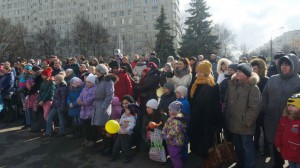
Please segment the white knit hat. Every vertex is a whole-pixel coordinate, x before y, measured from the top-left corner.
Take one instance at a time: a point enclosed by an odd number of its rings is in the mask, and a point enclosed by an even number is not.
[[[188,89],[184,86],[179,86],[176,88],[176,92],[178,92],[182,95],[180,96],[186,97],[188,92]]]
[[[95,83],[97,76],[92,74],[90,74],[86,77],[86,81],[90,82],[95,85]]]
[[[148,107],[149,107],[153,109],[157,109],[158,108],[158,104],[157,100],[153,99],[152,99],[148,101],[146,105]]]

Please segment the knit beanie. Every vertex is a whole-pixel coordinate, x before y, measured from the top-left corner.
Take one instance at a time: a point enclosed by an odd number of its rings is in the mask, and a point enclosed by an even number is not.
[[[159,67],[153,62],[149,62],[148,64],[147,62],[147,67],[150,67],[152,69],[157,69]]]
[[[87,81],[95,85],[95,83],[97,76],[92,74],[90,74],[86,77],[86,81]]]
[[[28,70],[32,70],[32,66],[29,64],[27,64],[27,66],[26,64],[24,68]]]
[[[153,99],[152,99],[147,102],[146,107],[149,107],[153,109],[157,109],[158,108],[158,104],[157,100]]]
[[[111,61],[109,64],[109,66],[111,69],[116,68],[120,68],[120,65],[118,61]]]
[[[50,78],[52,74],[52,68],[50,67],[48,67],[42,71],[41,75],[42,75],[46,76]]]
[[[300,109],[300,93],[299,93],[292,95],[288,100],[287,105],[292,105]]]
[[[73,77],[70,81],[70,83],[71,85],[76,87],[81,85],[82,84],[82,80],[81,79],[77,77]]]
[[[33,65],[32,70],[35,72],[41,70],[41,68],[39,66],[35,65]]]
[[[237,70],[241,71],[242,72],[248,77],[250,77],[252,73],[252,68],[250,64],[244,63],[242,63],[238,65]]]
[[[212,72],[212,66],[210,62],[208,61],[203,61],[199,63],[197,67],[197,72],[199,72],[203,73],[207,75],[210,75]]]
[[[179,114],[182,104],[182,103],[178,101],[175,101],[171,103],[168,107],[171,112],[172,110],[172,112],[177,114],[178,112]]]
[[[229,65],[228,68],[229,68],[236,72],[237,70],[238,64],[237,63],[233,63]]]
[[[174,90],[174,84],[170,83],[165,83],[163,87],[167,88],[170,92],[173,92]]]
[[[188,89],[184,86],[179,86],[176,88],[176,92],[178,92],[182,95],[180,96],[186,97],[188,93]]]
[[[96,66],[96,71],[97,71],[102,74],[104,75],[108,74],[109,71],[107,67],[103,64],[100,64]]]
[[[274,60],[280,59],[282,57],[286,55],[283,53],[278,53],[274,56]]]

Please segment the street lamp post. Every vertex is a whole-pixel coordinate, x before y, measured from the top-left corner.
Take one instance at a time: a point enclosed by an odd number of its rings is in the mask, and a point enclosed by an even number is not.
[[[280,28],[273,30],[271,34],[270,47],[270,54],[272,61],[273,59],[273,40],[272,42],[273,38],[273,33],[274,35],[275,31],[285,28],[284,27],[280,27]]]

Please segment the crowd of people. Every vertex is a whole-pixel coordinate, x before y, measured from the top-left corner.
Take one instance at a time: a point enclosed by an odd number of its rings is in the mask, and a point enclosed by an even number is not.
[[[176,59],[170,55],[164,65],[153,51],[149,56],[136,54],[132,57],[119,55],[111,57],[106,62],[103,57],[87,59],[83,56],[74,57],[63,60],[54,55],[44,60],[17,60],[12,66],[8,61],[1,64],[0,68],[1,78],[0,82],[2,99],[5,107],[0,114],[3,122],[14,122],[20,114],[24,114],[24,125],[23,130],[29,130],[34,133],[43,132],[43,136],[49,137],[64,136],[70,134],[75,138],[84,139],[82,146],[95,149],[105,156],[110,156],[112,161],[118,160],[121,150],[125,164],[132,160],[132,147],[136,146],[136,151],[148,151],[151,146],[150,139],[150,134],[156,129],[160,130],[166,152],[170,157],[174,168],[182,168],[188,157],[188,143],[191,151],[204,160],[209,156],[208,149],[213,146],[216,140],[216,135],[222,134],[221,138],[233,141],[238,158],[237,167],[246,168],[254,168],[257,154],[264,156],[272,156],[275,168],[282,168],[285,160],[289,160],[289,168],[300,168],[300,92],[299,59],[295,53],[285,54],[279,51],[274,57],[274,62],[268,67],[265,58],[261,56],[249,58],[242,58],[237,64],[226,58],[220,59],[213,53],[208,60],[202,55],[195,57]],[[110,120],[115,120],[121,125],[117,134],[110,134],[105,129],[105,124]],[[262,134],[264,141],[261,147],[260,140]],[[162,93],[157,92],[161,89]]]

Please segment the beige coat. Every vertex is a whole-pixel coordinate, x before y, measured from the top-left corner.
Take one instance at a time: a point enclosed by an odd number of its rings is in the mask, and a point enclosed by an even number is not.
[[[225,110],[226,108],[225,115],[226,123],[227,127],[231,133],[242,134],[254,134],[256,124],[256,120],[260,111],[261,97],[260,91],[257,85],[259,78],[257,74],[253,73],[249,80],[249,84],[245,84],[237,80],[235,76],[232,77],[232,80],[228,81],[228,86],[225,99]]]

